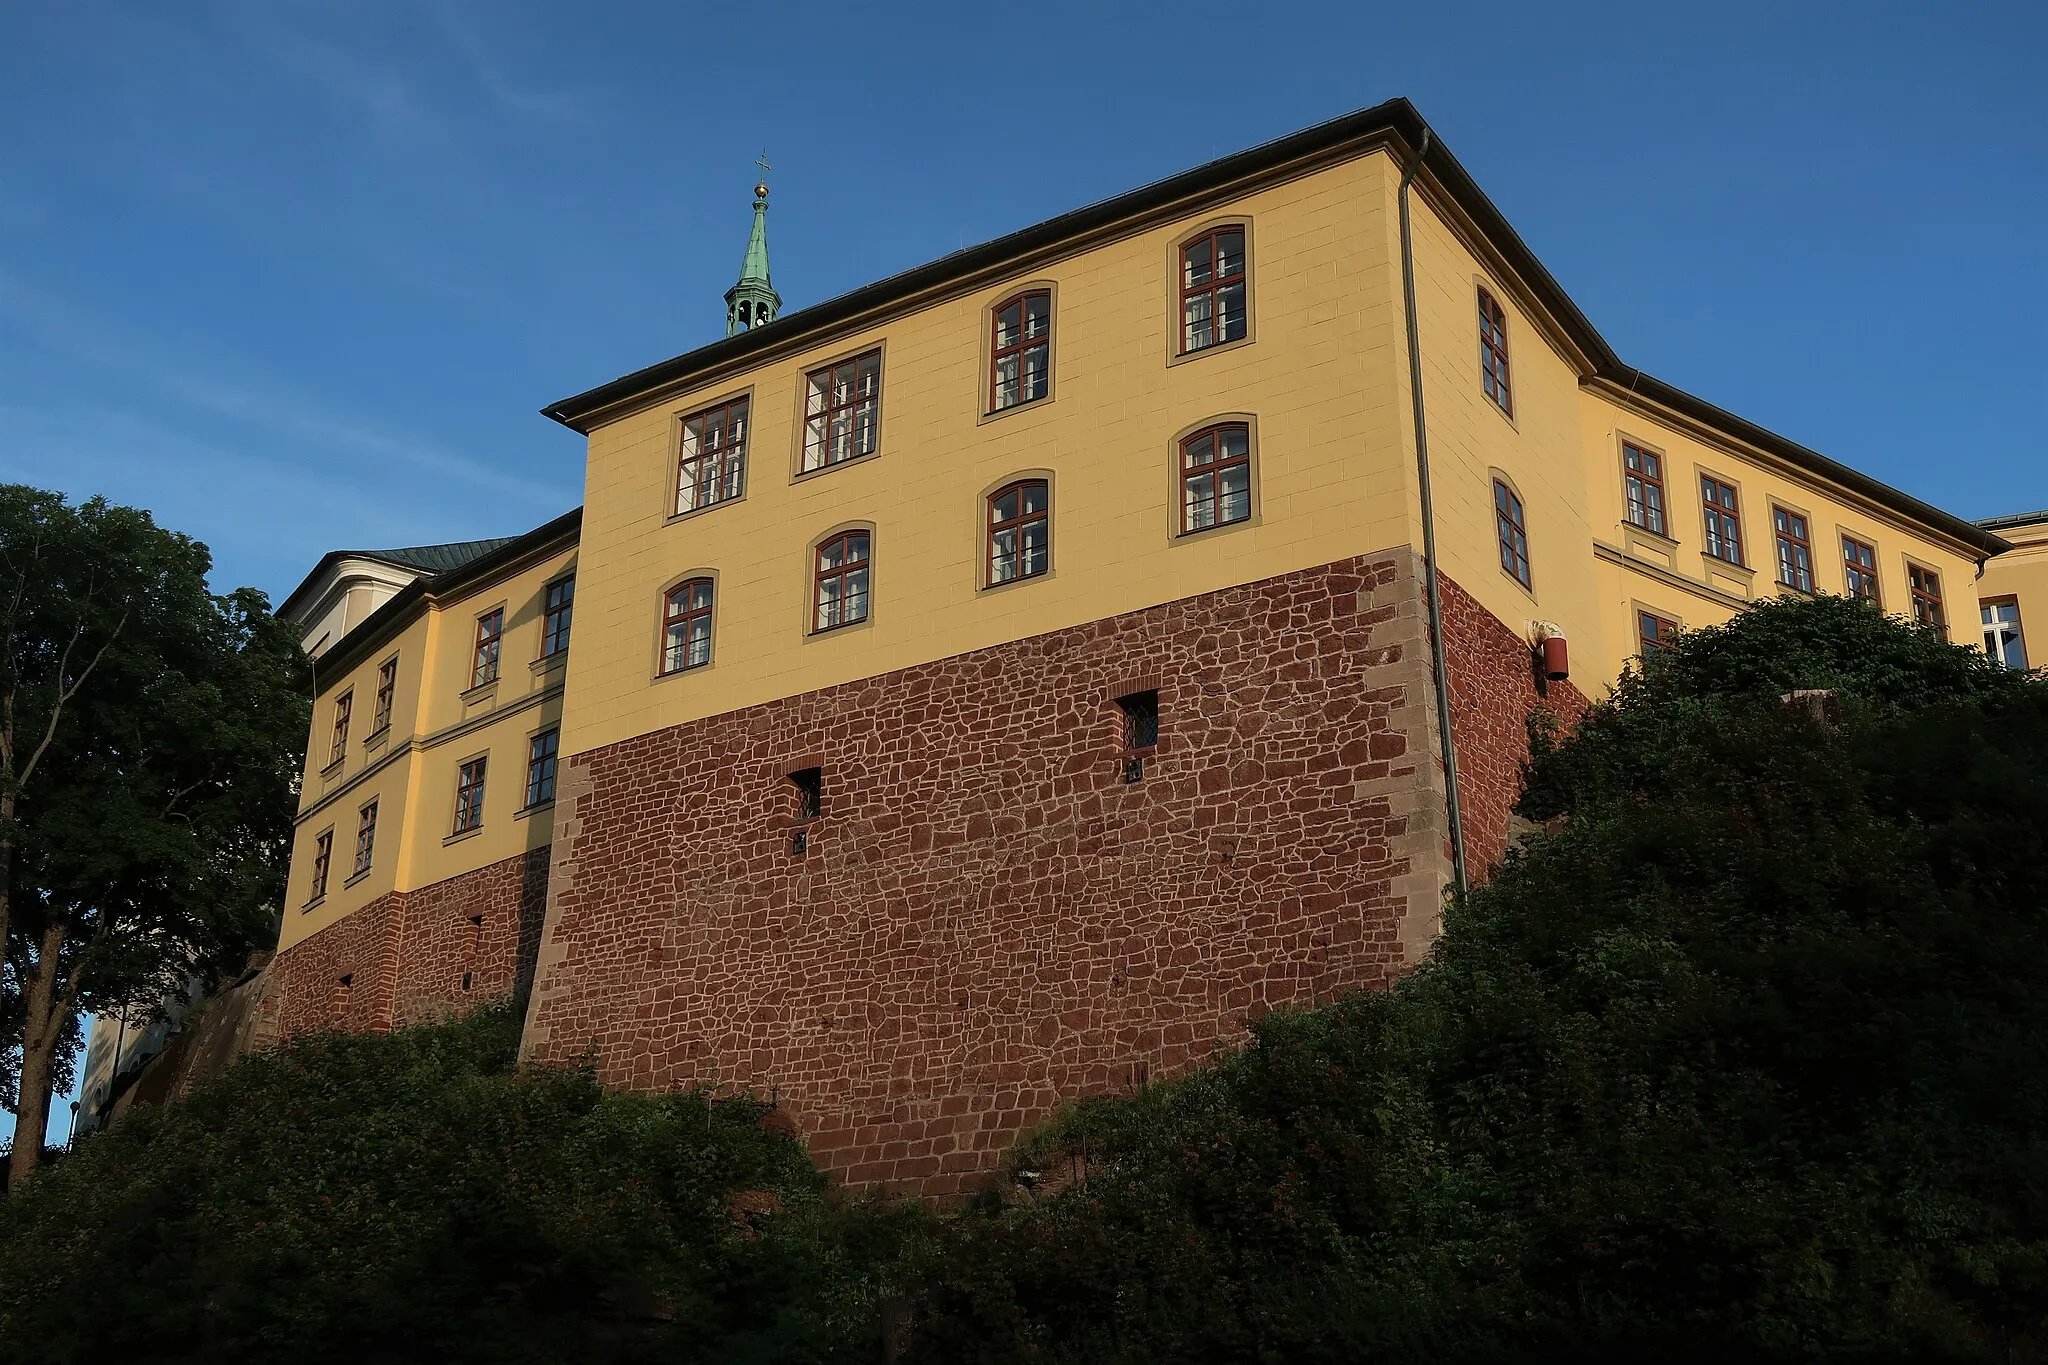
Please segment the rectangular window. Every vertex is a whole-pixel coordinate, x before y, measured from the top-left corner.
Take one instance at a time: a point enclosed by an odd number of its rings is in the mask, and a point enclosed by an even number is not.
[[[1533,587],[1523,508],[1520,498],[1501,480],[1497,479],[1493,482],[1500,566],[1525,588]]]
[[[866,620],[869,612],[870,538],[866,531],[853,531],[829,539],[817,547],[815,559],[814,631],[824,631]]]
[[[1051,320],[1051,292],[1038,290],[1007,300],[993,311],[992,323],[991,372],[991,413],[1041,399],[1049,392],[1049,355]]]
[[[1849,596],[1866,599],[1874,603],[1881,601],[1873,546],[1845,535],[1841,538],[1846,590]]]
[[[331,828],[319,835],[316,841],[308,904],[319,901],[326,893],[332,853],[334,833]]]
[[[1980,604],[1985,651],[1993,658],[2013,670],[2025,671],[2028,667],[2017,600],[2013,598],[1986,600]]]
[[[1488,291],[1482,288],[1477,292],[1482,382],[1485,393],[1504,413],[1512,418],[1513,408],[1504,312]]]
[[[553,728],[533,736],[530,743],[524,806],[529,809],[554,800],[558,759],[559,729]]]
[[[1807,519],[1801,515],[1776,506],[1772,507],[1778,565],[1778,583],[1809,594],[1815,591],[1811,548]]]
[[[742,398],[683,418],[678,484],[674,510],[678,515],[739,497],[744,491],[746,445],[749,416],[749,400]]]
[[[344,757],[349,732],[352,709],[353,694],[352,689],[341,696],[335,701],[330,759],[330,765],[341,761]]]
[[[812,372],[807,377],[803,470],[807,472],[871,454],[877,449],[881,353],[879,349]]]
[[[1946,623],[1938,572],[1909,563],[1908,572],[1914,618],[1917,623],[1946,630]]]
[[[1181,249],[1181,351],[1184,355],[1247,336],[1247,262],[1244,230],[1240,225],[1215,229],[1185,243]]]
[[[453,832],[460,833],[479,828],[482,824],[487,758],[479,757],[462,765],[459,771]]]
[[[1646,657],[1666,646],[1680,628],[1676,622],[1647,611],[1638,611],[1639,654]]]
[[[988,563],[988,586],[993,586],[1046,573],[1049,564],[1049,484],[1042,480],[1028,480],[1007,486],[989,499]]]
[[[377,802],[373,801],[360,809],[353,870],[357,874],[368,872],[372,864],[377,815]]]
[[[1183,534],[1250,519],[1251,510],[1250,447],[1248,423],[1227,423],[1200,431],[1182,441],[1180,474],[1183,493]]]
[[[788,775],[795,793],[798,820],[810,820],[818,818],[822,815],[822,768],[813,767],[794,771]]]
[[[1130,750],[1143,750],[1155,747],[1158,743],[1160,714],[1158,694],[1156,690],[1146,690],[1119,698],[1117,703],[1123,713],[1125,747]]]
[[[1625,442],[1622,448],[1625,467],[1626,501],[1626,517],[1629,523],[1657,535],[1668,535],[1665,511],[1665,497],[1660,455]]]
[[[551,658],[565,651],[569,645],[575,582],[575,577],[571,575],[548,585],[545,591],[542,658]]]
[[[395,695],[395,683],[398,666],[398,656],[394,656],[382,664],[379,669],[373,720],[373,733],[380,733],[388,729],[391,722]]]
[[[1735,488],[1703,474],[1701,482],[1707,555],[1738,566],[1744,565],[1737,496]]]
[[[481,686],[498,678],[504,613],[501,607],[478,618],[474,651],[471,687]]]

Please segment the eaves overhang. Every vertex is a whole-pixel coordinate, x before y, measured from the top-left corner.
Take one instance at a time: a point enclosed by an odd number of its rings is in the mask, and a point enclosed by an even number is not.
[[[606,422],[730,372],[812,346],[891,316],[909,306],[986,280],[993,282],[1024,263],[1045,259],[1177,209],[1383,147],[1405,166],[1424,148],[1417,184],[1452,207],[1513,277],[1552,335],[1582,368],[1582,380],[1602,380],[1645,396],[1920,523],[1985,557],[2011,548],[1989,530],[1948,513],[1625,364],[1407,98],[1396,98],[1112,197],[838,296],[551,404],[542,414],[585,435]]]

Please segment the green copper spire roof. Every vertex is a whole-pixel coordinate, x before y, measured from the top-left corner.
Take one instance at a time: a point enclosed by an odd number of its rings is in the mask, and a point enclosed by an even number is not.
[[[774,321],[782,301],[771,285],[766,237],[767,187],[764,181],[756,184],[752,225],[738,281],[724,296],[728,306],[727,336]]]

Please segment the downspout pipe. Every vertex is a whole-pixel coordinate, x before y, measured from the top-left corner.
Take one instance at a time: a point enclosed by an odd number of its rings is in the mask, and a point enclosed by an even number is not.
[[[1449,836],[1455,890],[1462,895],[1469,889],[1451,708],[1451,701],[1437,560],[1414,271],[1409,201],[1410,186],[1421,169],[1434,135],[1426,123],[1418,147],[1400,182],[1398,194],[1399,218],[1406,329],[1423,542],[1424,575],[1435,687],[1437,717],[1442,743]]]

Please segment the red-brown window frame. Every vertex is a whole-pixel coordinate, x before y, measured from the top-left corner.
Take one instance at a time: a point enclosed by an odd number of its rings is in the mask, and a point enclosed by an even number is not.
[[[986,500],[984,574],[985,586],[998,586],[1049,573],[1051,555],[1050,534],[1051,513],[1049,479],[1027,478],[1013,481],[992,493]],[[1011,529],[1017,533],[1017,559],[1019,571],[1011,577],[999,581],[995,577],[997,535]],[[1043,521],[1046,529],[1042,566],[1036,569],[1026,569],[1023,534],[1029,524]],[[1003,497],[1012,492],[1018,493],[1019,508],[1016,517],[997,521],[995,507]],[[1024,506],[1024,491],[1033,487],[1045,490],[1044,509],[1036,513],[1026,513]]]
[[[1629,524],[1656,535],[1669,536],[1669,497],[1662,473],[1663,455],[1631,441],[1622,444],[1625,488],[1625,518]],[[1638,464],[1631,468],[1629,461],[1631,453],[1637,457]],[[1635,496],[1640,487],[1641,497]]]
[[[559,726],[554,726],[532,735],[529,740],[524,809],[531,809],[554,801],[559,771]]]
[[[326,893],[331,862],[334,830],[330,828],[317,836],[307,905],[319,901]]]
[[[680,419],[678,431],[678,463],[671,515],[680,516],[739,499],[745,492],[747,446],[751,428],[750,395],[743,394],[685,415]],[[720,429],[725,435],[725,443],[715,449],[700,449],[696,455],[687,454],[685,447],[691,423],[707,419],[722,411],[725,419]],[[684,488],[694,485],[700,492],[705,485],[702,479],[691,478],[691,467],[715,460],[716,465],[710,485],[716,495],[707,500],[700,497],[690,509],[682,506]],[[731,436],[737,418],[741,435],[735,441]],[[729,482],[737,485],[726,491]]]
[[[712,577],[699,575],[673,585],[664,595],[659,676],[668,676],[710,664],[715,628],[714,614],[717,600],[716,582]],[[700,618],[705,622],[705,653],[703,660],[691,662],[689,658],[689,625]],[[671,642],[678,627],[682,627],[681,648],[676,654],[683,662],[673,663],[671,657]],[[706,603],[701,607],[691,605],[692,590],[700,587],[706,589]]]
[[[1925,625],[1932,625],[1946,632],[1947,621],[1939,571],[1908,562],[1908,579],[1913,615],[1916,622]]]
[[[388,729],[391,722],[395,696],[395,684],[399,657],[395,655],[380,665],[376,692],[372,735],[378,734]]]
[[[1771,507],[1775,555],[1778,567],[1778,582],[1797,591],[1812,593],[1816,588],[1810,518],[1804,513],[1773,503]],[[1788,564],[1787,548],[1796,551],[1804,550],[1806,583],[1803,587],[1792,578],[1797,574],[1797,554],[1792,555]],[[1804,532],[1795,532],[1791,527],[1795,521]]]
[[[992,414],[1009,411],[1051,397],[1052,336],[1054,328],[1052,291],[1046,287],[1022,290],[1002,300],[991,309],[989,317],[990,355],[988,377],[987,413]],[[1041,347],[1045,349],[1045,367],[1042,375],[1043,392],[1023,397],[1023,357],[1027,351]],[[999,402],[1000,368],[1003,359],[1017,356],[1019,399],[1007,405]],[[1018,339],[1007,346],[1000,343],[1000,316],[1011,305],[1018,305],[1020,312]],[[1035,337],[1028,335],[1029,301],[1042,298],[1045,303],[1046,326],[1042,334]]]
[[[1255,500],[1252,461],[1253,438],[1250,423],[1243,421],[1224,421],[1207,425],[1183,437],[1178,443],[1176,477],[1181,535],[1195,534],[1251,521]],[[1244,515],[1223,519],[1223,470],[1244,467],[1246,482]],[[1205,474],[1211,477],[1208,505],[1212,508],[1212,518],[1205,524],[1195,525],[1187,490],[1190,479]],[[1206,437],[1214,437],[1215,458],[1207,465],[1189,466],[1190,448]],[[1243,433],[1244,453],[1224,458],[1223,436],[1226,432]]]
[[[344,759],[351,722],[353,701],[353,688],[340,695],[335,701],[329,767]]]
[[[1705,553],[1709,556],[1738,567],[1746,567],[1740,511],[1740,494],[1736,487],[1704,472],[1701,476],[1701,499]],[[1727,494],[1733,503],[1724,504],[1715,500],[1709,489]],[[1733,556],[1715,552],[1716,541],[1733,549]],[[1734,535],[1730,538],[1724,523],[1733,527]]]
[[[1511,372],[1505,312],[1485,286],[1477,288],[1482,389],[1504,414],[1512,418],[1514,414]]]
[[[1506,480],[1496,477],[1492,480],[1497,540],[1501,568],[1524,588],[1533,590],[1533,579],[1527,532],[1525,506],[1517,491]]]
[[[1637,608],[1639,657],[1647,657],[1650,653],[1666,647],[1666,636],[1681,629],[1678,622],[1642,608]],[[1645,623],[1650,623],[1655,631],[1655,636],[1644,630]]]
[[[460,834],[481,828],[483,821],[483,803],[488,771],[488,755],[481,755],[459,765],[453,829],[452,833]]]
[[[473,657],[471,688],[479,687],[500,677],[504,613],[501,606],[478,617]]]
[[[373,800],[360,808],[355,850],[354,875],[368,872],[373,864],[375,834],[379,801]]]
[[[1176,254],[1176,277],[1178,308],[1176,316],[1177,355],[1196,354],[1241,340],[1250,335],[1250,290],[1249,286],[1250,236],[1244,223],[1221,223],[1183,240]],[[1226,338],[1221,337],[1221,314],[1217,296],[1233,285],[1243,285],[1245,302],[1244,337]],[[1212,340],[1201,346],[1189,345],[1187,311],[1189,300],[1208,294]],[[1188,261],[1190,250],[1206,241],[1210,247],[1210,278],[1199,284],[1188,284]],[[1222,258],[1217,239],[1226,234],[1239,235],[1241,266],[1235,273],[1225,276],[1217,273]]]
[[[859,624],[869,618],[873,587],[872,562],[872,532],[854,527],[827,537],[813,548],[813,570],[810,606],[812,633],[821,633]],[[847,617],[845,609],[845,580],[854,573],[867,570],[866,586],[861,596],[862,605],[860,617]],[[823,585],[830,579],[840,579],[839,619],[829,625],[820,624]],[[826,550],[837,545],[849,550],[854,539],[861,541],[861,557],[855,562],[843,552],[839,565],[829,568],[825,567]]]
[[[1844,533],[1841,537],[1845,592],[1852,597],[1864,598],[1881,607],[1882,601],[1875,546]],[[1869,591],[1859,591],[1858,580],[1867,580]],[[1865,558],[1857,559],[1855,551],[1861,551]]]
[[[879,451],[879,423],[883,351],[877,346],[805,372],[804,381],[802,426],[800,432],[799,468],[801,473],[812,473],[865,458]],[[856,412],[856,433],[858,408],[871,400],[874,405],[871,449],[853,452],[838,460],[830,459],[832,417],[843,410]],[[834,401],[831,377],[844,366],[854,366],[855,378],[852,397],[844,402]],[[872,359],[875,371],[875,388],[871,399],[860,395],[858,382],[861,369]],[[819,375],[826,375],[825,406],[815,413],[810,411],[812,385]],[[818,448],[821,457],[815,466],[810,463],[810,431],[812,422],[821,422],[823,435]]]
[[[574,591],[576,575],[572,572],[548,583],[543,591],[543,617],[542,658],[552,658],[568,649],[570,634],[573,624]]]

